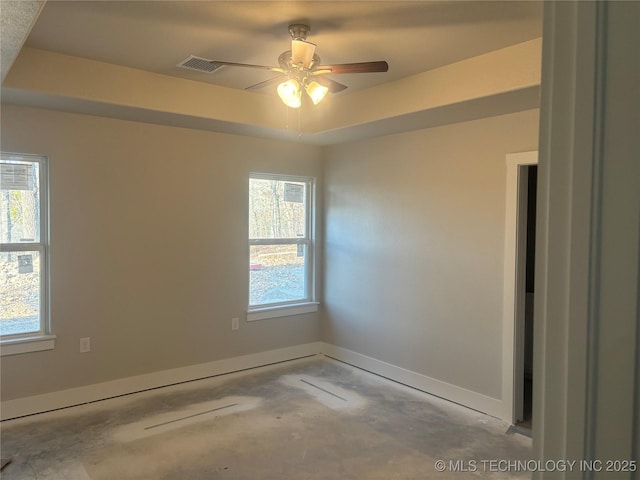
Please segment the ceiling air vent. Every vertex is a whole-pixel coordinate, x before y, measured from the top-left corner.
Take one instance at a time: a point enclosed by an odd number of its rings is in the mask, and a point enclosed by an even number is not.
[[[177,67],[208,73],[213,73],[223,66],[215,63],[210,60],[192,55],[189,56],[189,57],[177,64]]]

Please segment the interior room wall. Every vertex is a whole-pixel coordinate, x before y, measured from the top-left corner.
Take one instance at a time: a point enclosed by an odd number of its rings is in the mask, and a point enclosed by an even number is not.
[[[505,154],[538,149],[538,109],[522,112],[330,147],[325,151],[325,240],[324,297],[325,319],[322,331],[323,341],[495,399],[501,398],[502,367],[501,359],[506,176]]]
[[[15,106],[2,105],[2,151],[49,155],[50,167],[51,273],[51,314],[56,343],[54,350],[1,357],[2,401],[317,341],[320,316],[316,313],[241,324],[240,331],[231,331],[231,317],[245,317],[248,295],[248,262],[247,241],[248,175],[250,171],[311,175],[322,181],[321,149],[313,146],[207,132]],[[91,353],[79,353],[79,338],[91,336]]]

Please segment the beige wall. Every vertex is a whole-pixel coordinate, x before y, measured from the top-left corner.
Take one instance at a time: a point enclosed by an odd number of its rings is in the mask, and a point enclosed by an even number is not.
[[[325,178],[325,321],[322,340],[336,345],[496,399],[501,397],[502,368],[501,364],[504,236],[506,172],[505,154],[537,149],[538,110],[523,112],[332,147],[326,151]]]
[[[57,340],[55,350],[2,357],[2,400],[8,400],[278,348],[322,340],[494,398],[500,398],[503,246],[505,206],[505,154],[536,149],[538,114],[535,110],[326,148],[5,105],[2,111],[2,150],[46,154],[50,156],[51,184],[52,320]],[[264,171],[318,176],[320,200],[326,214],[325,273],[325,319],[321,334],[321,316],[313,314],[242,324],[239,333],[230,330],[230,318],[244,315],[247,301],[246,248],[247,172]],[[92,352],[79,354],[79,337],[92,338]]]
[[[321,176],[321,149],[311,146],[4,105],[2,109],[2,151],[46,154],[50,157],[51,263],[51,307],[53,330],[57,337],[55,350],[2,357],[2,400],[7,400],[309,342],[318,341],[319,316],[312,314],[242,324],[238,333],[230,330],[231,317],[244,317],[247,303],[247,212],[248,172],[255,171]],[[79,354],[79,337],[91,337],[92,352]]]

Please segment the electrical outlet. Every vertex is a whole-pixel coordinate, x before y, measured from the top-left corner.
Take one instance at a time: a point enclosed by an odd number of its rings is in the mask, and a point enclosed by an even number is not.
[[[91,342],[90,337],[80,338],[80,352],[83,353],[90,352],[91,348]]]
[[[232,318],[232,330],[238,330],[239,328],[239,318],[235,317],[236,318]]]

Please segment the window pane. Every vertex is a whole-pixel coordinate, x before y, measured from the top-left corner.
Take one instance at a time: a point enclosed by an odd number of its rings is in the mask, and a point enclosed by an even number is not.
[[[3,159],[0,163],[0,243],[9,243],[40,242],[40,200],[39,177],[39,164],[35,162],[28,162]]]
[[[250,183],[249,214],[249,237],[253,239],[286,238],[304,237],[305,233],[306,184],[302,182],[279,180],[271,180],[251,178]]]
[[[267,246],[250,246],[250,306],[282,302],[286,302],[306,299],[305,270],[306,245],[271,245]]]
[[[38,251],[23,251],[19,252],[0,252],[0,335],[9,335],[36,332],[40,331],[40,256]]]

